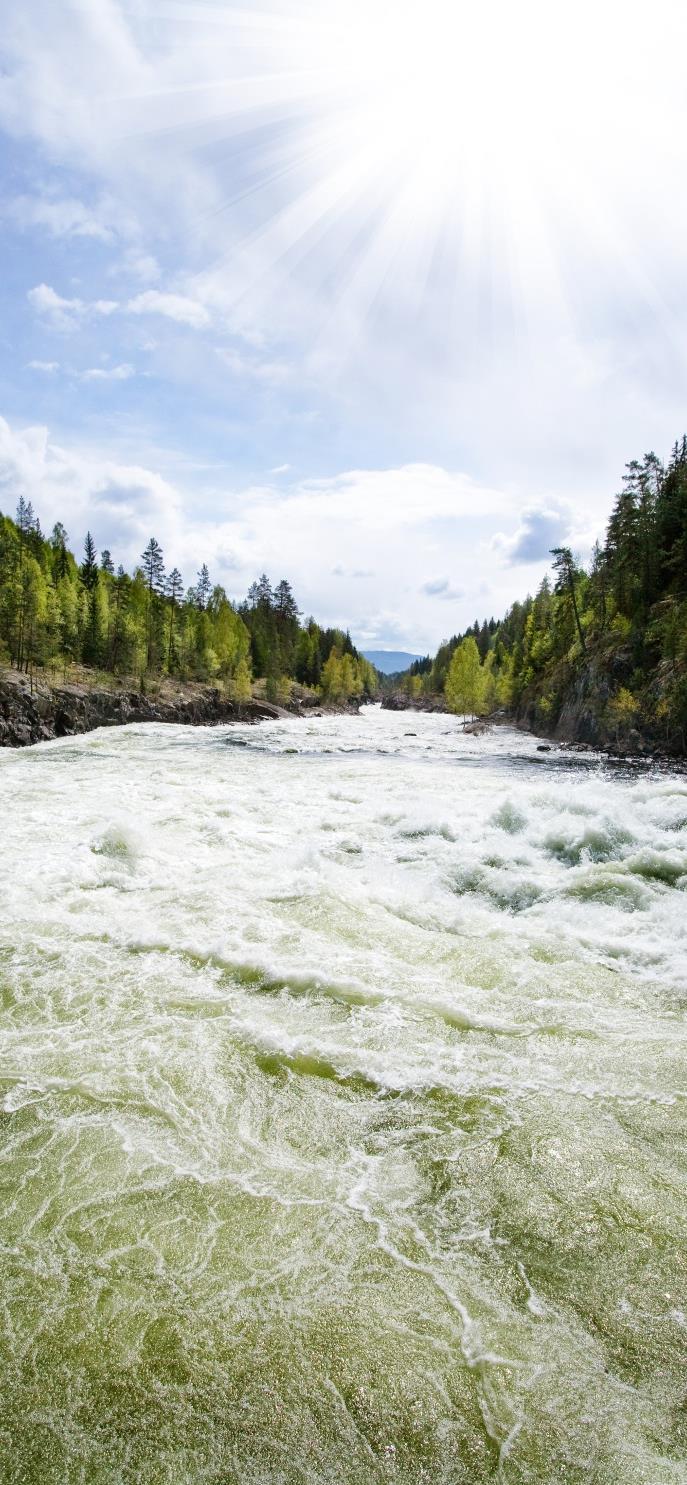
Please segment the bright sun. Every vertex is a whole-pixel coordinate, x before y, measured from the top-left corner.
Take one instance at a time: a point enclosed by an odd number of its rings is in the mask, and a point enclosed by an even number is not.
[[[670,76],[666,100],[677,90],[675,58],[661,56],[639,0],[463,0],[264,0],[265,7],[225,8],[224,0],[204,0],[216,21],[212,82],[189,92],[183,107],[206,116],[226,159],[227,297],[236,299],[249,281],[253,300],[277,273],[289,299],[301,287],[310,303],[318,287],[339,321],[342,341],[368,313],[390,313],[403,302],[419,313],[431,299],[445,340],[468,333],[480,296],[494,322],[510,323],[523,345],[540,322],[558,323],[561,339],[574,336],[572,260],[577,252],[620,262],[623,272],[641,273],[626,263],[638,236],[632,218],[638,177],[654,178],[657,166],[655,139],[673,137],[659,116],[664,100],[654,88],[652,111],[639,107],[648,76]],[[241,201],[239,236],[232,235],[233,203]]]
[[[425,285],[436,278],[436,261],[479,261],[496,218],[501,223],[496,251],[518,260],[511,273],[520,278],[527,260],[535,262],[540,279],[545,275],[546,246],[542,244],[541,201],[556,170],[556,152],[564,149],[576,52],[587,40],[583,30],[568,36],[558,7],[536,0],[349,0],[344,4],[315,0],[304,7],[290,5],[287,25],[280,32],[279,70],[286,97],[307,121],[299,136],[303,169],[294,156],[293,173],[303,188],[267,230],[273,258],[289,253],[288,235],[306,244],[338,214],[342,243],[358,243],[359,260],[347,288],[359,315],[388,288],[422,297]],[[556,64],[562,41],[566,47],[566,69]]]
[[[561,78],[554,78],[546,55],[552,41],[550,7],[537,0],[475,0],[468,4],[452,0],[352,0],[324,25],[312,28],[310,35],[311,66],[326,80],[332,114],[338,116],[342,148],[354,149],[362,143],[375,163],[416,177],[415,186],[425,198],[430,184],[435,189],[458,183],[477,166],[492,173],[500,160],[512,163],[514,153],[537,150],[537,138],[546,137],[552,111],[561,113]]]

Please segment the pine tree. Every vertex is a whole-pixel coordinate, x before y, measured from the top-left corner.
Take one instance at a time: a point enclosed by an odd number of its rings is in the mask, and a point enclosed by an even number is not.
[[[172,671],[175,652],[176,620],[177,610],[183,594],[183,580],[178,568],[174,567],[168,577],[166,584],[166,592],[169,603],[169,625],[167,658],[168,670]]]
[[[162,591],[164,580],[164,563],[162,550],[157,540],[152,535],[142,555],[142,568],[148,591],[151,595]]]
[[[102,592],[97,582],[91,589],[87,589],[87,597],[86,620],[83,633],[82,644],[82,657],[85,664],[93,667],[99,664],[102,656],[103,638]]]
[[[30,501],[26,502],[22,494],[20,495],[17,506],[16,515],[16,525],[18,529],[20,538],[20,546],[24,544],[29,534],[34,528],[35,519],[32,505]]]
[[[65,578],[69,569],[68,554],[67,550],[68,544],[68,534],[62,522],[56,522],[53,528],[50,540],[53,556],[53,574],[56,582]]]
[[[110,629],[108,639],[108,667],[115,675],[121,672],[132,662],[133,648],[133,636],[128,620],[129,600],[132,581],[120,563],[115,576],[113,598],[110,611],[111,615]]]
[[[299,617],[299,612],[290,584],[286,579],[281,579],[274,592],[274,607],[281,621],[297,621]]]
[[[205,610],[212,590],[212,586],[207,565],[204,562],[198,574],[198,579],[195,590],[197,607],[201,610]]]
[[[275,590],[273,597],[274,614],[279,645],[282,670],[290,675],[293,669],[295,649],[299,631],[299,611],[290,585],[286,579],[282,579]]]
[[[274,601],[274,597],[269,579],[263,572],[256,586],[256,600],[257,606],[269,609],[273,607]]]
[[[586,642],[581,623],[576,591],[577,572],[571,550],[567,547],[555,547],[551,553],[554,558],[553,568],[557,575],[556,592],[568,594],[571,605],[582,652],[586,653]]]
[[[156,538],[151,537],[142,555],[142,569],[147,592],[146,615],[146,670],[152,670],[156,656],[156,622],[158,615],[156,600],[164,590],[164,567],[163,552]]]
[[[85,589],[90,593],[96,587],[98,580],[97,551],[91,534],[88,530],[84,544],[84,559],[81,565],[80,572],[81,581]]]

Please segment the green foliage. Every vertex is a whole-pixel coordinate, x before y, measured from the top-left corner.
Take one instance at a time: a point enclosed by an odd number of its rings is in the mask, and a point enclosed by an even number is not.
[[[445,691],[447,701],[451,711],[464,715],[476,716],[483,709],[484,689],[484,679],[478,647],[474,637],[470,634],[454,651],[447,675]]]
[[[423,685],[422,674],[416,671],[409,670],[405,676],[402,683],[402,688],[404,692],[410,699],[417,700],[422,693]]]
[[[536,706],[538,717],[544,721],[548,721],[552,717],[555,707],[555,699],[553,695],[541,695],[537,700]]]
[[[603,713],[606,724],[620,737],[639,719],[657,726],[670,745],[687,751],[687,437],[675,445],[665,468],[653,452],[628,465],[620,494],[616,498],[603,545],[596,544],[588,572],[578,564],[567,546],[553,550],[554,586],[546,578],[535,596],[514,604],[500,623],[487,619],[441,645],[432,662],[419,662],[410,673],[426,675],[430,691],[444,692],[451,710],[472,714],[498,705],[525,711],[543,722],[554,722],[566,693],[582,679],[586,695],[612,693]]]
[[[607,705],[606,710],[607,720],[614,729],[617,737],[628,730],[636,720],[639,710],[639,704],[636,698],[628,688],[621,686]]]
[[[14,520],[0,514],[0,661],[28,671],[36,667],[66,668],[73,661],[117,676],[134,675],[149,687],[159,675],[221,683],[239,703],[246,703],[252,695],[252,676],[264,677],[267,697],[284,703],[290,700],[294,678],[337,702],[376,693],[377,677],[373,667],[356,651],[347,632],[323,629],[311,618],[303,624],[289,583],[283,578],[274,590],[265,574],[253,585],[245,602],[237,607],[219,585],[213,585],[206,563],[185,595],[182,575],[176,567],[165,577],[164,555],[156,537],[150,537],[133,576],[117,568],[108,549],[99,558],[94,537],[88,532],[80,565],[69,550],[66,528],[57,522],[48,541],[43,537],[31,504],[21,497]]]
[[[331,702],[342,702],[349,699],[359,699],[364,695],[373,693],[375,686],[375,672],[369,662],[355,652],[342,651],[339,645],[335,644],[330,651],[322,669],[321,687],[323,696]]]

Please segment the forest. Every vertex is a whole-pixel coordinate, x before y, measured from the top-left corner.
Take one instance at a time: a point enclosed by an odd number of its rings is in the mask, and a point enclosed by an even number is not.
[[[620,741],[637,731],[659,739],[676,752],[687,751],[687,436],[675,445],[666,466],[653,452],[627,465],[620,493],[616,496],[603,543],[596,544],[588,568],[580,564],[567,546],[552,550],[552,578],[545,577],[535,595],[513,605],[502,620],[479,621],[441,646],[434,657],[415,662],[401,683],[410,696],[441,694],[452,711],[480,717],[501,706],[547,731],[555,726],[565,705],[575,700],[594,710],[599,733]]]
[[[0,663],[31,674],[38,670],[68,673],[71,667],[82,666],[117,677],[132,676],[144,683],[157,676],[218,683],[238,702],[249,700],[254,682],[262,679],[267,700],[288,702],[295,681],[335,704],[373,694],[377,686],[376,670],[357,652],[347,632],[320,627],[312,617],[303,621],[289,583],[283,578],[274,589],[265,575],[252,585],[244,602],[234,605],[220,585],[213,583],[205,563],[188,589],[177,567],[166,573],[162,546],[151,537],[132,575],[115,564],[109,549],[98,552],[92,534],[87,534],[80,563],[69,548],[67,531],[58,522],[46,538],[31,503],[20,497],[15,518],[0,514]]]
[[[619,741],[636,730],[657,738],[677,752],[687,751],[687,437],[682,437],[665,466],[653,452],[629,463],[604,536],[585,568],[565,545],[552,550],[552,576],[544,578],[536,594],[513,604],[503,619],[478,621],[440,646],[436,656],[414,662],[400,683],[411,698],[440,697],[456,714],[480,717],[502,708],[544,730],[554,729],[564,707],[576,696],[594,710],[599,732]],[[287,579],[273,587],[265,575],[253,583],[243,603],[232,602],[204,564],[187,589],[177,567],[166,573],[162,548],[152,536],[131,575],[87,534],[81,562],[70,551],[65,527],[58,522],[46,538],[30,503],[21,498],[14,518],[0,514],[0,663],[25,672],[68,670],[75,665],[141,680],[161,675],[221,684],[235,701],[249,700],[255,682],[263,682],[267,700],[288,702],[294,682],[333,703],[376,695],[381,679],[343,630],[323,628],[312,618],[303,619]]]

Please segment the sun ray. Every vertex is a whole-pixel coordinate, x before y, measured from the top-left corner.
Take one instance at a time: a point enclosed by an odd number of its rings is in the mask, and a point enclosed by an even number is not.
[[[409,342],[419,325],[433,336],[438,359],[480,354],[479,336],[506,339],[527,359],[541,338],[574,342],[584,311],[572,265],[576,256],[604,258],[614,301],[622,283],[656,309],[670,339],[670,315],[642,260],[643,222],[629,234],[629,157],[645,175],[652,168],[651,141],[657,129],[667,138],[685,109],[673,57],[659,57],[654,32],[631,22],[620,0],[555,7],[542,0],[377,0],[266,0],[262,7],[168,2],[145,8],[145,25],[166,65],[151,70],[137,97],[108,102],[131,137],[164,130],[168,146],[186,150],[206,167],[209,186],[197,227],[212,251],[194,282],[198,291],[230,306],[254,300],[271,316],[275,330],[289,326],[297,304],[313,341],[324,325],[336,325],[342,352],[359,343],[361,324],[381,317]],[[666,75],[665,98],[654,100],[660,121],[625,105],[640,94],[645,70],[661,65]],[[687,24],[685,8],[664,0],[677,55]],[[138,5],[129,12],[133,31],[144,25]]]

